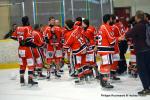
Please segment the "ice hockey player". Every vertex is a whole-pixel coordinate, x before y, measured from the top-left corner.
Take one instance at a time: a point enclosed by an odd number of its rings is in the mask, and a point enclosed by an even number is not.
[[[74,67],[72,61],[72,53],[70,53],[71,51],[69,47],[69,49],[65,49],[63,48],[64,64],[65,63],[66,63],[68,67],[69,73],[70,76],[73,77],[75,72],[74,69]],[[69,31],[66,29],[68,28],[64,27],[62,29],[62,37],[63,35],[62,42],[63,46],[65,41],[64,38],[65,34]]]
[[[85,60],[86,64],[85,62],[86,65],[84,65],[84,69],[86,69],[85,74],[86,74],[86,76],[87,80],[90,75],[90,78],[93,78],[94,75],[93,70],[95,73],[95,77],[98,78],[99,78],[98,69],[98,67],[96,63],[96,54],[94,50],[95,46],[95,41],[94,37],[96,32],[96,30],[92,25],[91,27],[88,19],[83,19],[82,24],[83,29],[84,29],[82,33],[86,41],[87,48],[87,52],[85,56]],[[88,67],[89,70],[87,70]]]
[[[45,79],[46,77],[46,76],[42,74],[42,70],[44,63],[42,61],[42,54],[40,50],[40,48],[42,48],[45,44],[43,38],[42,33],[40,33],[40,25],[39,24],[35,24],[34,29],[32,32],[33,42],[33,43],[37,45],[37,47],[32,49],[33,50],[33,54],[35,62],[35,67],[36,65],[35,70],[37,71],[38,75],[38,79]]]
[[[66,20],[65,25],[66,29],[68,30],[67,33],[64,34],[64,36],[65,42],[63,47],[66,49],[69,49],[70,47],[73,56],[73,60],[75,65],[74,64],[75,68],[75,75],[76,75],[75,79],[75,83],[80,83],[81,79],[83,79],[84,75],[83,69],[82,65],[83,55],[85,55],[86,51],[86,46],[81,35],[81,31],[79,27],[74,28],[74,24],[72,20]]]
[[[97,54],[101,56],[102,64],[101,62],[100,69],[100,83],[102,87],[107,88],[113,88],[114,86],[110,84],[109,79],[110,79],[109,75],[110,77],[110,70],[111,66],[113,63],[113,59],[112,55],[114,52],[114,47],[116,40],[114,36],[113,36],[114,34],[110,25],[109,26],[110,22],[110,16],[111,18],[110,14],[107,14],[103,16],[103,22],[104,22],[100,27],[97,34],[97,38],[96,36],[98,42],[97,45]]]
[[[60,67],[59,72],[63,73],[64,71],[63,72],[64,62],[64,58],[63,45],[64,40],[63,35],[63,26],[62,28],[60,22],[57,18],[55,21],[55,26],[59,27],[61,30],[61,31],[60,35],[61,33],[60,38],[60,45],[59,43],[62,53],[62,57],[60,59],[60,64],[59,62]]]
[[[122,74],[127,71],[127,65],[126,61],[125,54],[128,48],[128,45],[126,39],[124,39],[122,40],[121,40],[117,43],[119,44],[120,56],[120,61],[118,63],[118,68],[117,72],[118,74]],[[118,35],[122,36],[122,39],[125,34],[126,33],[126,29],[122,22],[117,18],[116,20],[116,24],[115,25],[119,27],[120,31],[120,34]]]
[[[12,38],[18,40],[19,44],[18,53],[19,57],[20,73],[20,83],[23,87],[25,85],[25,81],[24,76],[27,65],[28,67],[28,84],[31,85],[35,85],[39,83],[37,81],[36,83],[33,79],[33,71],[35,66],[34,61],[32,49],[33,48],[37,46],[33,43],[33,39],[31,34],[32,28],[30,25],[29,20],[30,19],[26,16],[25,16],[23,17],[22,18],[22,22],[23,26],[21,26],[17,27],[16,31],[12,34]]]
[[[56,71],[59,72],[63,72],[63,70],[61,70],[62,56],[63,58],[62,49],[62,40],[61,42],[62,36],[62,29],[60,25],[58,25],[54,25],[51,30],[52,35],[55,36],[55,40],[53,42],[52,40],[53,48],[55,45],[56,52],[55,50],[54,58],[56,67]],[[55,19],[55,24],[56,24],[57,21],[57,24],[59,23],[58,22],[60,21],[56,20]]]
[[[120,57],[119,52],[120,54],[119,45],[120,44],[118,44],[122,37],[124,37],[122,33],[121,32],[122,28],[120,24],[120,22],[119,24],[117,20],[119,19],[114,15],[111,15],[111,20],[110,24],[114,33],[114,38],[115,36],[116,40],[114,47],[113,59],[113,63],[111,67],[111,75],[110,75],[112,80],[121,80],[119,79],[121,78],[117,77],[116,73],[117,75],[118,63],[120,61]]]
[[[57,38],[55,34],[53,34],[52,29],[54,27],[55,23],[55,18],[54,17],[50,17],[48,23],[48,27],[47,25],[44,29],[43,35],[44,35],[45,42],[47,43],[46,58],[47,64],[49,64],[50,65],[47,70],[47,75],[48,73],[47,78],[48,79],[50,79],[50,75],[52,67],[54,70],[54,72],[55,76],[59,78],[60,76],[61,78],[61,76],[57,74],[56,67],[54,62],[55,62],[54,56],[56,49],[56,47],[54,43],[55,42],[57,41],[56,37]]]

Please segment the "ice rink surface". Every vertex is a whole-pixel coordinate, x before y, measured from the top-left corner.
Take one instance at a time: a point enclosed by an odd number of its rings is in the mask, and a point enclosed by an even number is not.
[[[25,86],[26,87],[21,87],[19,83],[19,73],[18,69],[12,69],[10,70],[0,70],[0,100],[150,100],[150,96],[144,96],[142,97],[137,95],[137,92],[141,90],[142,88],[141,84],[139,79],[135,79],[130,77],[127,75],[120,76],[121,80],[120,82],[115,82],[111,83],[115,86],[115,88],[110,90],[102,89],[99,84],[99,82],[95,80],[90,83],[85,83],[82,85],[76,85],[74,84],[74,80],[69,77],[68,72],[67,70],[66,70],[61,79],[55,79],[53,76],[50,81],[44,80],[39,80],[39,86],[37,87],[32,87],[32,88]],[[13,75],[13,79],[16,74],[16,79],[13,80],[11,79]]]

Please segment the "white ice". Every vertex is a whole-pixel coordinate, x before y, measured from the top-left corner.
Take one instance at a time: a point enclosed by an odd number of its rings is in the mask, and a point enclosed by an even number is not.
[[[53,76],[52,79],[50,81],[44,80],[39,80],[39,86],[30,88],[28,87],[21,87],[19,83],[19,70],[17,69],[12,69],[10,70],[0,70],[0,100],[150,100],[150,96],[146,96],[142,97],[141,96],[137,96],[137,92],[143,89],[140,81],[141,80],[132,78],[127,75],[120,76],[121,80],[121,82],[119,82],[111,83],[115,86],[114,89],[110,90],[108,90],[102,89],[97,81],[92,81],[92,83],[86,83],[82,85],[78,85],[80,86],[74,84],[74,80],[69,77],[68,72],[66,69],[61,79],[55,79]],[[111,95],[108,97],[102,95],[104,95]],[[13,79],[11,79],[12,77],[10,76],[14,76]],[[17,75],[16,78],[15,80],[15,75]],[[118,95],[122,95],[123,96],[118,96]]]

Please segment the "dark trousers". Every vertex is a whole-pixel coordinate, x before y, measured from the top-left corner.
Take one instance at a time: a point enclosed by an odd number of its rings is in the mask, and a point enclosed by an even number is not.
[[[121,74],[125,72],[126,70],[127,72],[127,65],[125,55],[124,53],[120,53],[120,61],[118,63],[118,67],[119,65],[117,72],[119,74]]]
[[[120,62],[119,60],[118,65],[119,66],[117,72],[119,74],[120,74],[124,73],[127,69],[127,65],[126,61],[125,54],[128,48],[128,45],[126,40],[123,40],[119,42],[120,58]]]
[[[136,54],[137,65],[139,76],[140,78],[144,89],[148,89],[150,86],[150,49],[149,51],[141,52]]]

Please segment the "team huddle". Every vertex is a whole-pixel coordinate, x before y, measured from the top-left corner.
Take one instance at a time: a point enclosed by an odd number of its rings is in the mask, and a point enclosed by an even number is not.
[[[75,22],[72,20],[65,20],[65,26],[63,27],[59,26],[59,21],[54,18],[55,17],[50,17],[48,21],[48,25],[42,26],[37,24],[32,28],[30,25],[29,18],[26,16],[22,18],[22,26],[17,27],[17,29],[13,33],[11,37],[19,42],[19,46],[18,50],[20,69],[20,83],[23,87],[25,84],[25,80],[24,76],[27,65],[28,67],[28,85],[35,85],[39,83],[33,80],[37,71],[37,77],[40,79],[45,79],[49,80],[51,78],[51,74],[54,74],[56,78],[61,78],[60,72],[63,72],[62,68],[66,62],[69,71],[69,75],[75,79],[75,83],[78,84],[84,81],[89,81],[93,78],[100,80],[101,86],[105,88],[113,88],[114,86],[110,84],[109,79],[117,81],[120,80],[116,72],[118,68],[118,62],[120,59],[120,52],[118,44],[121,41],[125,40],[125,34],[128,29],[124,27],[124,26],[119,20],[116,16],[108,14],[103,16],[103,23],[98,30],[93,26],[90,23],[88,19],[77,17]],[[131,58],[129,71],[132,73],[136,73],[136,69],[135,52],[131,47]],[[47,75],[43,75],[42,69],[46,67]],[[98,67],[96,58],[100,58],[100,64]],[[132,48],[132,40],[130,40],[130,45]]]

